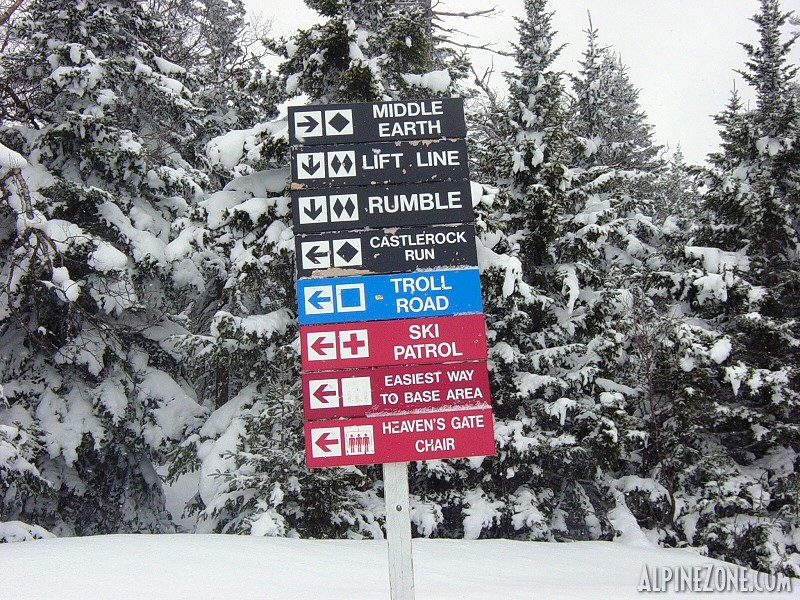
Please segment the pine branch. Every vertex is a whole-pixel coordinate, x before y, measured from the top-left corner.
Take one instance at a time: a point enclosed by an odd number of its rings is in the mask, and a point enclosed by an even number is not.
[[[441,16],[450,17],[462,18],[466,19],[474,17],[493,17],[499,14],[499,8],[495,5],[493,7],[476,11],[462,12],[449,12],[434,10],[434,16],[437,17]]]
[[[474,84],[485,94],[489,101],[492,108],[496,107],[497,103],[497,93],[489,87],[489,80],[494,71],[494,65],[492,65],[485,70],[482,76],[479,76],[475,70],[473,65],[469,64],[470,70],[474,77]]]
[[[8,22],[15,11],[22,5],[25,0],[16,0],[0,17],[0,26],[4,25]]]
[[[507,51],[499,50],[492,48],[493,44],[492,42],[480,45],[475,45],[463,42],[457,42],[445,37],[434,36],[433,40],[438,43],[447,44],[465,49],[486,51],[500,56],[513,57],[513,53]],[[448,32],[452,32],[454,30],[448,30]],[[457,31],[455,33],[463,33]]]
[[[40,128],[30,108],[13,90],[8,83],[4,83],[2,87],[11,99],[14,104],[25,113],[34,129],[38,130]]]

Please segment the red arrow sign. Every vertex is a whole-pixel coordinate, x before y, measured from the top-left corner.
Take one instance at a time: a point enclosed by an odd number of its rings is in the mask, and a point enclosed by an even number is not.
[[[486,361],[475,361],[434,365],[419,365],[311,373],[302,374],[305,419],[329,419],[343,417],[359,417],[390,413],[436,410],[489,405],[490,401],[489,376]]]
[[[414,364],[432,364],[487,359],[486,332],[483,314],[471,314],[458,316],[351,323],[343,324],[301,326],[300,333],[303,372],[382,366],[394,366]],[[326,341],[325,347],[320,346],[319,339],[324,337]],[[335,339],[335,346],[328,345]]]
[[[324,432],[323,434],[318,437],[315,441],[315,445],[323,451],[321,452],[327,453],[331,452],[331,448],[339,444],[339,440],[335,438],[328,432]]]
[[[439,411],[398,415],[391,415],[369,418],[305,422],[306,443],[306,460],[309,468],[329,467],[495,455],[495,447],[492,410],[488,407],[478,409]],[[322,447],[319,443],[322,438],[336,440]]]
[[[333,389],[329,389],[329,387],[326,383],[325,385],[318,386],[310,396],[318,402],[324,404],[330,405],[331,403],[330,397],[335,397],[338,393]]]
[[[325,338],[317,338],[311,345],[312,349],[313,349],[319,354],[325,354],[325,349],[332,348],[336,345],[332,343],[325,343]]]

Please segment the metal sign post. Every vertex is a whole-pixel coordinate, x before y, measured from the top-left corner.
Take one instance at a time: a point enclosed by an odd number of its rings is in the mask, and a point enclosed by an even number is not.
[[[384,494],[386,505],[386,519],[390,589],[391,600],[414,600],[415,596],[409,500],[408,463],[383,463]]]

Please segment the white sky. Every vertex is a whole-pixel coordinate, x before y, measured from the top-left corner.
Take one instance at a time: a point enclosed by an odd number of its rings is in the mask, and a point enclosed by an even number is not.
[[[680,144],[687,162],[699,163],[718,146],[718,130],[711,116],[720,112],[727,102],[734,80],[744,99],[752,101],[753,94],[734,70],[744,68],[746,55],[739,42],[757,42],[757,31],[749,18],[759,10],[759,0],[549,0],[548,9],[553,12],[557,43],[567,44],[556,67],[565,71],[577,72],[581,56],[586,47],[587,11],[591,12],[593,27],[599,30],[600,43],[611,47],[620,54],[633,84],[640,89],[640,103],[654,126],[657,141],[674,149]],[[514,17],[523,15],[523,0],[440,0],[439,7],[442,11],[461,12],[497,6],[502,13],[491,19],[452,20],[452,25],[476,37],[462,39],[471,43],[493,42],[498,50],[509,50],[509,43],[517,40]],[[318,16],[300,0],[244,0],[248,9],[274,19],[273,35],[290,35],[296,28],[310,26]],[[506,86],[501,71],[514,69],[513,59],[471,50],[470,55],[479,74],[494,62],[493,86],[501,90]],[[783,0],[782,10],[800,10],[800,0]],[[792,54],[800,61],[800,42]]]

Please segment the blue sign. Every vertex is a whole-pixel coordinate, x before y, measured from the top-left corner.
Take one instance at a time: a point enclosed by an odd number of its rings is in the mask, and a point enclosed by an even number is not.
[[[467,269],[424,271],[409,273],[298,280],[297,285],[300,324],[304,325],[443,316],[482,312],[482,306],[479,271],[472,268]]]

